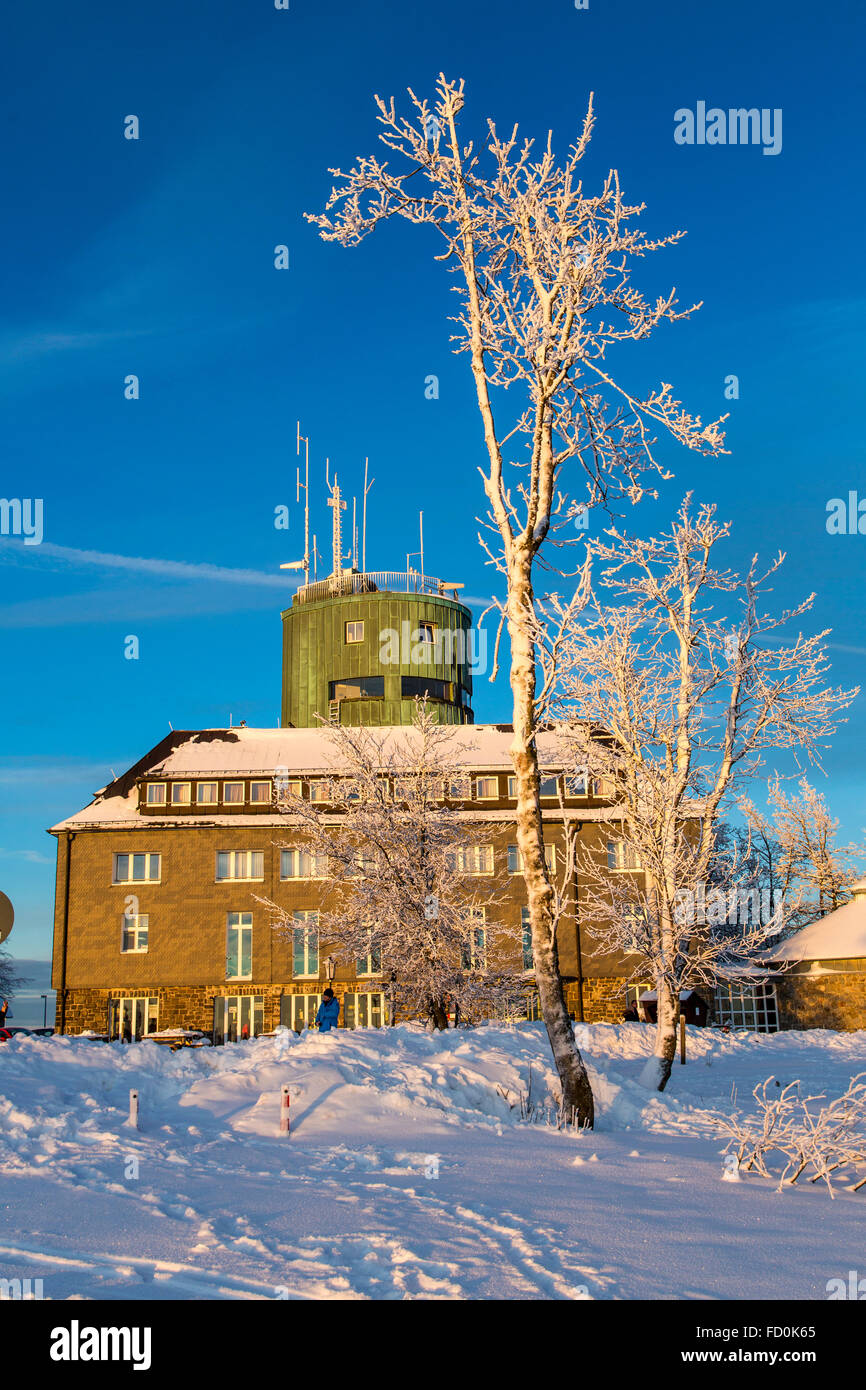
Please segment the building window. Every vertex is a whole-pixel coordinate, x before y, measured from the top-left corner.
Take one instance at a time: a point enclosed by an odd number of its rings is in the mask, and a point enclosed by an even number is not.
[[[771,983],[753,985],[721,984],[715,988],[712,999],[712,1009],[715,1023],[722,1025],[727,1024],[732,1028],[763,1032],[776,1032],[779,1027],[775,986]]]
[[[522,856],[517,844],[509,844],[506,851],[507,863],[507,870],[509,874],[518,874],[523,872]],[[552,844],[544,844],[544,851],[545,864],[549,873],[556,873],[556,846]]]
[[[466,775],[459,775],[445,784],[445,798],[449,800],[466,800],[470,798],[471,793],[470,784],[470,778]]]
[[[356,973],[357,977],[374,976],[381,973],[381,950],[377,947],[371,947],[366,954],[356,959]]]
[[[318,910],[293,912],[293,977],[298,978],[317,978],[319,973]]]
[[[197,785],[196,800],[199,805],[212,805],[218,803],[218,782],[199,782]]]
[[[364,621],[353,620],[345,622],[345,642],[348,644],[361,643],[364,639]]]
[[[452,867],[456,872],[469,875],[492,875],[494,871],[494,858],[493,845],[468,845],[450,853],[449,860]]]
[[[287,801],[292,797],[300,799],[302,796],[302,781],[298,779],[290,779],[286,776],[279,774],[275,780],[275,790],[277,800],[283,802]]]
[[[534,964],[533,957],[530,912],[529,907],[522,907],[521,912],[522,958],[522,967],[524,971],[533,969]]]
[[[542,798],[553,799],[558,798],[558,778],[555,774],[554,776],[540,777],[539,796]]]
[[[146,805],[166,805],[166,785],[163,783],[148,783],[146,790]]]
[[[144,882],[156,883],[161,881],[161,855],[157,853],[114,854],[114,871],[113,882],[117,884]]]
[[[252,975],[252,912],[233,912],[228,914],[227,927],[226,979],[249,979]]]
[[[373,1027],[378,1028],[383,1026],[386,1017],[384,995],[380,992],[346,992],[342,1000],[343,1027],[350,1029]]]
[[[223,796],[224,802],[230,804],[241,804],[245,801],[244,792],[244,782],[224,782]]]
[[[508,797],[515,800],[517,796],[517,777],[513,775],[508,777]]]
[[[634,849],[626,840],[620,838],[607,842],[607,867],[611,870],[635,870],[639,868],[639,863],[637,855]]]
[[[189,805],[191,802],[191,784],[188,782],[172,783],[171,794],[172,805]]]
[[[148,931],[149,919],[148,915],[124,914],[122,919],[121,953],[146,953],[148,949]]]
[[[323,879],[327,877],[327,859],[326,855],[303,849],[282,849],[280,853],[280,880],[303,879]]]
[[[330,801],[330,781],[314,781],[310,783],[310,801],[314,803],[321,803]]]
[[[338,701],[365,698],[384,698],[384,676],[363,676],[346,678],[329,683],[329,700]]]
[[[492,777],[480,777],[476,779],[475,788],[475,793],[476,799],[498,799],[500,794],[499,789],[499,778],[494,776]]]
[[[232,851],[217,853],[216,881],[262,880],[264,876],[264,851]]]
[[[305,1027],[312,1028],[321,1002],[321,993],[311,993],[282,995],[280,1001],[280,1023],[282,1027],[288,1027],[297,1033],[302,1032]]]
[[[120,997],[109,1000],[109,1039],[130,1043],[139,1041],[157,1031],[159,1002],[157,997]]]
[[[450,682],[435,678],[423,676],[402,676],[401,681],[401,695],[405,698],[427,698],[433,701],[456,703],[458,696],[457,686],[454,682]]]
[[[468,932],[462,948],[462,969],[483,972],[486,968],[486,933],[484,925],[485,919],[485,909],[477,909],[473,914],[476,923],[471,925]]]
[[[241,995],[218,997],[214,999],[214,1018],[213,1041],[218,1045],[237,1042],[260,1036],[263,1031],[264,996]]]
[[[270,803],[272,796],[272,785],[270,781],[261,780],[263,781],[252,781],[250,787],[250,802],[254,804],[265,804]]]
[[[588,777],[586,772],[581,773],[571,774],[564,776],[564,792],[565,796],[571,798],[588,796]]]

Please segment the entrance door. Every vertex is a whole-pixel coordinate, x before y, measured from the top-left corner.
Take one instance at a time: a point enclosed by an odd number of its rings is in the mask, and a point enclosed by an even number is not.
[[[139,1041],[158,1029],[158,999],[146,997],[122,997],[110,1000],[109,1011],[109,1039],[127,1042]]]
[[[343,997],[343,1025],[347,1028],[382,1027],[385,1019],[385,1002],[383,992],[376,991],[360,993],[346,993]]]
[[[260,1036],[263,1030],[263,996],[242,995],[217,997],[214,1000],[214,1027],[213,1040],[215,1044],[243,1041]]]
[[[317,1012],[321,1002],[321,993],[307,993],[303,994],[282,995],[281,1000],[280,1012],[281,1024],[299,1033],[305,1028],[309,1028],[313,1026]]]

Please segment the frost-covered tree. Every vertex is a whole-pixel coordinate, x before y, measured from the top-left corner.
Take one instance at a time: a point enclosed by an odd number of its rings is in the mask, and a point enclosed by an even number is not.
[[[664,1089],[675,1052],[680,990],[735,977],[781,925],[731,911],[722,892],[712,913],[705,910],[707,888],[738,884],[736,854],[724,857],[718,832],[721,819],[747,778],[755,776],[767,751],[791,750],[795,758],[817,762],[838,713],[857,693],[826,686],[825,634],[792,637],[785,646],[777,631],[810,609],[814,596],[776,617],[758,610],[759,599],[784,558],[781,553],[762,574],[755,559],[744,576],[716,567],[716,550],[731,528],[716,521],[714,507],[703,505],[694,512],[687,497],[668,532],[650,540],[631,538],[613,528],[590,548],[601,573],[589,583],[590,601],[578,621],[574,621],[558,655],[559,711],[570,722],[568,759],[606,787],[615,802],[610,843],[603,853],[580,849],[577,866],[582,888],[581,916],[598,936],[601,949],[632,957],[638,979],[651,975],[657,994],[656,1048],[644,1071],[645,1083]]]
[[[539,569],[555,567],[556,549],[577,542],[589,509],[623,498],[638,501],[658,467],[653,448],[657,429],[694,451],[717,453],[723,445],[718,422],[707,425],[685,411],[667,383],[647,391],[627,388],[610,363],[624,343],[646,339],[659,324],[683,317],[673,291],[650,300],[632,281],[634,261],[679,239],[681,232],[654,240],[633,226],[643,207],[625,202],[616,172],[609,172],[596,192],[586,192],[579,174],[594,122],[591,99],[581,132],[563,160],[556,157],[551,134],[540,148],[514,130],[501,137],[490,120],[477,144],[460,130],[465,85],[440,76],[433,104],[410,93],[411,114],[399,116],[394,103],[376,99],[381,140],[392,158],[361,157],[348,173],[331,170],[337,182],[323,214],[311,218],[325,239],[353,247],[384,221],[397,217],[431,229],[437,258],[453,272],[459,303],[452,339],[471,367],[486,457],[479,469],[489,510],[482,542],[505,583],[496,648],[504,625],[509,639],[513,721],[512,755],[517,785],[517,838],[522,856],[540,1001],[566,1108],[591,1125],[593,1105],[589,1082],[570,1025],[559,971],[553,887],[545,867],[536,736],[544,711],[544,693],[538,690]]]
[[[0,1003],[4,999],[13,999],[16,990],[27,981],[16,973],[12,957],[5,950],[0,950]]]
[[[285,789],[278,802],[292,833],[280,846],[300,854],[310,876],[320,881],[319,934],[337,958],[349,964],[360,960],[392,986],[397,1002],[426,1017],[434,1028],[446,1028],[449,998],[467,1019],[514,986],[519,948],[516,937],[497,921],[501,883],[494,874],[493,848],[477,844],[483,833],[482,823],[464,821],[453,803],[468,796],[468,779],[456,751],[453,727],[437,724],[424,702],[418,700],[412,725],[400,730],[326,725],[333,773],[327,780],[326,800],[310,801]],[[295,925],[291,912],[263,898],[277,932],[289,934]],[[509,968],[509,951],[516,965]]]
[[[839,844],[839,820],[833,817],[824,797],[803,777],[798,781],[799,795],[786,791],[778,777],[769,784],[767,811],[762,811],[749,800],[743,800],[742,809],[746,819],[750,844],[772,871],[777,891],[793,904],[790,926],[801,927],[835,910],[849,900],[851,884],[857,876],[865,847],[859,843]]]

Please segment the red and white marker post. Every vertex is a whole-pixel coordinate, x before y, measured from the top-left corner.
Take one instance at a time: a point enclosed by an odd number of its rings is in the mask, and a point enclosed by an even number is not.
[[[283,1085],[281,1089],[280,1133],[290,1134],[290,1095],[288,1085]]]

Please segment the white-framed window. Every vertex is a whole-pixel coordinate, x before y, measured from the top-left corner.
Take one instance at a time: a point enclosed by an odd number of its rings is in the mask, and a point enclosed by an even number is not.
[[[196,795],[196,800],[198,805],[213,805],[218,803],[219,799],[219,784],[215,781],[197,782]]]
[[[216,881],[262,880],[264,876],[264,851],[227,851],[216,853]]]
[[[305,879],[325,879],[328,875],[327,856],[304,848],[290,848],[280,850],[280,880]]]
[[[148,783],[146,789],[146,804],[150,806],[166,804],[166,783]]]
[[[376,856],[369,851],[359,850],[354,856],[353,864],[346,869],[346,877],[362,879],[370,877],[376,871]]]
[[[507,865],[507,873],[512,874],[518,874],[523,872],[522,856],[517,844],[509,844],[506,851]],[[556,846],[552,844],[544,844],[544,851],[545,863],[549,873],[556,873]]]
[[[138,953],[146,953],[148,949],[148,937],[149,917],[145,914],[123,914],[122,919],[121,944],[121,953],[127,954]]]
[[[511,799],[516,799],[517,795],[517,786],[518,780],[515,775],[510,775],[508,778],[508,797]]]
[[[462,948],[462,969],[482,972],[486,970],[487,966],[486,913],[484,908],[478,908],[473,914],[473,921],[468,930],[467,936]]]
[[[386,1019],[385,998],[383,993],[378,991],[364,992],[345,992],[342,1001],[342,1022],[344,1027],[348,1029],[371,1027],[379,1028],[383,1026]]]
[[[171,799],[172,805],[187,805],[191,804],[191,783],[187,782],[174,782],[171,787]]]
[[[356,959],[356,974],[358,978],[375,976],[381,973],[381,949],[371,945],[366,954]]]
[[[471,783],[468,774],[459,774],[444,784],[444,791],[445,799],[452,800],[468,800],[471,796]]]
[[[250,979],[252,975],[252,935],[253,921],[251,912],[229,912],[227,919],[226,979]]]
[[[272,784],[270,780],[256,780],[251,782],[250,787],[250,800],[251,804],[269,804],[272,798]]]
[[[726,1024],[735,1029],[744,1029],[761,1032],[776,1032],[779,1027],[778,1011],[775,985],[769,982],[752,985],[746,984],[718,984],[713,992],[712,1003],[713,1021],[720,1026]]]
[[[532,969],[534,965],[533,956],[530,911],[529,907],[522,907],[521,912],[521,935],[522,957],[522,967],[524,971]]]
[[[122,853],[114,855],[113,882],[117,884],[144,882],[157,883],[161,881],[161,853]]]
[[[264,997],[256,995],[240,995],[238,996],[217,996],[214,1000],[214,1032],[213,1039],[215,1044],[233,1043],[260,1036],[263,1031]]]
[[[499,780],[497,776],[476,777],[475,788],[475,795],[476,799],[499,799]]]
[[[292,947],[293,951],[292,966],[294,978],[319,978],[319,933],[318,929],[319,913],[315,910],[300,910],[293,913]]]
[[[113,1041],[118,1039],[124,1042],[138,1042],[158,1030],[159,997],[131,996],[114,998],[109,1000],[109,1038]]]
[[[227,804],[243,804],[245,799],[245,784],[241,781],[226,781],[223,786],[223,801]]]
[[[418,642],[435,645],[436,641],[436,625],[433,621],[427,620],[422,620],[418,623],[415,638]]]
[[[638,857],[635,850],[625,839],[619,838],[607,841],[607,867],[611,870],[635,870],[640,868]]]
[[[558,799],[558,775],[550,775],[540,777],[539,790],[539,797],[545,799]]]
[[[346,644],[353,644],[362,642],[364,639],[364,622],[357,620],[350,620],[345,623],[345,640]]]
[[[461,847],[452,853],[451,860],[458,873],[477,876],[484,875],[492,875],[494,871],[494,851],[492,845],[469,845]]]
[[[588,796],[588,776],[586,771],[564,775],[564,794],[566,798],[583,797]]]
[[[289,1027],[298,1034],[305,1028],[312,1028],[322,999],[321,992],[311,993],[282,995],[280,1002],[280,1022],[282,1027]]]
[[[326,780],[310,781],[310,791],[309,798],[311,802],[316,803],[328,802],[330,799],[330,782]]]

